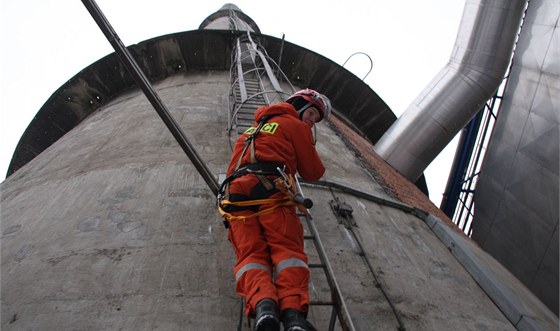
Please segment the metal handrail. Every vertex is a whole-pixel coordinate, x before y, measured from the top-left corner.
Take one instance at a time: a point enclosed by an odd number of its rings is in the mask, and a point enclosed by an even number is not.
[[[115,50],[121,60],[142,90],[160,117],[202,177],[215,196],[219,191],[218,181],[201,158],[165,105],[138,64],[124,45],[94,0],[81,0],[108,40]]]
[[[369,59],[370,63],[370,68],[368,72],[366,74],[362,79],[362,82],[367,77],[372,70],[373,66],[373,62],[370,56],[367,54],[363,52],[357,52],[352,54],[351,54],[343,64],[342,67],[344,67],[344,66],[350,59],[352,57],[355,55],[359,54],[364,55]]]

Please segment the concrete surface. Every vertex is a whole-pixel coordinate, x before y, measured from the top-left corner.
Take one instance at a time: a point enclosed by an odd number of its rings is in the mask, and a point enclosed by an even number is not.
[[[211,193],[142,94],[133,90],[95,113],[1,184],[1,330],[231,330],[238,326],[240,302],[234,291],[233,265],[234,258]],[[375,281],[347,228],[340,224],[329,207],[329,201],[336,197],[352,206],[356,233],[379,280],[409,330],[512,330],[516,328],[425,222],[415,215],[342,192],[317,187],[304,189],[314,201],[313,216],[357,330],[389,330],[398,327],[395,316]],[[226,131],[229,85],[229,72],[207,72],[171,77],[157,84],[158,92],[204,160],[216,175],[225,172],[230,153]],[[331,129],[322,124],[318,130],[318,149],[328,169],[323,179],[338,182],[369,194],[390,198],[357,158]],[[313,299],[328,296],[327,288],[320,274],[314,273],[310,286]],[[322,309],[312,308],[309,319],[322,331],[331,316]],[[309,247],[311,263],[317,254]]]

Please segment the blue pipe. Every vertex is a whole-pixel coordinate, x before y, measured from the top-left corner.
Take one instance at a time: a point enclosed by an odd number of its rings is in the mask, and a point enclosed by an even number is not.
[[[480,110],[471,120],[463,130],[454,159],[452,168],[448,180],[441,204],[440,208],[448,217],[453,218],[459,199],[462,183],[464,182],[467,169],[472,156],[484,110]]]

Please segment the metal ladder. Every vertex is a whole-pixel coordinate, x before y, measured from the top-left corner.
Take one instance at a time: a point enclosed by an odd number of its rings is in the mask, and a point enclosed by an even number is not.
[[[258,43],[254,41],[249,32],[247,34],[237,38],[232,57],[230,105],[230,111],[228,119],[228,131],[230,135],[230,142],[234,141],[247,129],[254,125],[254,112],[261,106],[270,105],[275,98],[283,99],[287,95],[282,89],[274,70],[271,65],[277,65],[266,54],[266,52]],[[347,331],[355,331],[354,326],[331,267],[317,229],[311,217],[301,213],[299,216],[306,230],[304,237],[307,255],[311,258],[319,260],[315,263],[309,263],[312,279],[316,279],[320,276],[316,271],[322,272],[325,280],[316,286],[327,284],[327,297],[310,301],[310,314],[320,315],[325,307],[331,307],[330,318],[328,322],[328,330],[333,331],[338,324],[338,328]],[[251,330],[252,321],[248,319],[244,326],[244,302],[242,298],[239,320],[237,330]],[[283,74],[281,70],[276,66],[276,72]],[[286,78],[287,83],[291,86],[293,92],[294,88]],[[310,282],[310,286],[315,286],[314,282]],[[324,321],[323,317],[315,320]],[[327,329],[321,326],[321,330]],[[310,295],[311,297],[320,295]]]
[[[336,330],[351,331],[356,330],[354,326],[349,312],[329,262],[323,245],[312,217],[300,213],[299,216],[304,226],[305,230],[304,240],[306,240],[306,252],[310,258],[315,257],[320,261],[315,263],[311,262],[308,264],[311,274],[311,279],[316,279],[322,275],[314,273],[317,271],[322,271],[328,287],[329,298],[318,298],[314,300],[310,300],[309,309],[309,317],[315,322],[315,320],[323,321],[324,319],[312,317],[322,313],[324,307],[331,307],[330,318],[328,322],[328,327],[315,325],[318,330],[325,330],[332,331]],[[245,301],[241,299],[240,315],[237,330],[240,331],[248,331],[252,329],[253,320],[248,319],[243,326],[244,317],[244,311]],[[314,297],[314,293],[310,289],[310,297]],[[308,242],[312,242],[313,247],[309,247]],[[312,281],[309,285],[314,285]],[[314,249],[313,253],[309,250]]]
[[[304,214],[299,214],[300,218],[306,226],[306,231],[310,233],[305,235],[304,240],[312,242],[320,263],[309,263],[308,265],[311,270],[312,276],[316,276],[315,271],[322,270],[326,279],[330,294],[330,298],[326,299],[311,300],[309,311],[313,312],[320,307],[328,306],[332,307],[330,319],[328,325],[328,329],[322,328],[320,330],[327,330],[331,331],[335,330],[337,319],[338,317],[338,326],[345,331],[354,331],[355,329],[350,314],[343,297],[330,264],[327,255],[312,217]],[[306,253],[310,256],[312,255],[307,244],[306,244]]]
[[[254,124],[254,114],[257,109],[262,106],[270,105],[272,101],[276,100],[280,101],[286,94],[283,90],[272,68],[271,62],[275,64],[266,54],[263,48],[256,42],[252,38],[250,32],[248,32],[236,40],[232,55],[231,78],[230,105],[230,110],[228,120],[228,130],[230,137],[235,139]],[[237,133],[232,137],[231,132]]]
[[[233,105],[231,115],[231,124],[230,129],[235,129],[238,134],[242,134],[246,129],[252,126],[254,122],[253,115],[256,109],[269,104],[262,93],[263,88],[255,62],[254,53],[249,43],[243,43],[238,38],[236,49],[236,64],[235,71],[236,75],[232,76],[233,80],[232,89]]]

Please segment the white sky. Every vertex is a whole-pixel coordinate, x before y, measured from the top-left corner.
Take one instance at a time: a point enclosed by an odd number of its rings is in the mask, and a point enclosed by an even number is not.
[[[461,0],[316,0],[300,1],[290,0],[276,1],[232,0],[241,10],[255,21],[263,34],[281,38],[284,33],[286,40],[321,54],[342,65],[352,53],[365,52],[372,58],[373,68],[365,81],[389,106],[398,117],[450,59],[465,2]],[[80,0],[0,0],[0,35],[2,46],[0,54],[0,179],[4,179],[11,157],[20,138],[38,110],[57,89],[81,70],[114,51]],[[166,0],[96,0],[99,6],[123,42],[128,45],[166,34],[197,29],[201,22],[228,2],[223,0],[186,1]],[[456,138],[425,171],[432,201],[439,206],[453,158],[456,142]],[[344,66],[362,79],[367,73],[371,64],[365,56],[355,55]]]

